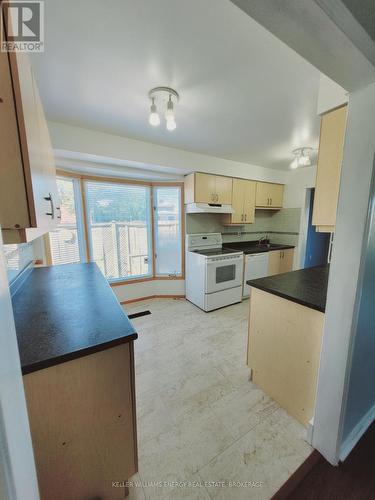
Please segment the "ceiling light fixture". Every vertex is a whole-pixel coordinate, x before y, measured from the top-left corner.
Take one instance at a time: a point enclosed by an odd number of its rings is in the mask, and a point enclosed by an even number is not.
[[[175,113],[174,109],[179,100],[179,95],[174,89],[167,87],[157,87],[149,91],[148,95],[152,102],[151,107],[149,119],[149,123],[154,126],[160,125],[160,119],[159,115],[157,111],[157,105],[160,109],[165,108],[164,116],[166,120],[166,127],[168,131],[172,131],[176,129],[177,126],[175,118]]]
[[[154,126],[158,126],[160,123],[160,118],[158,112],[157,113],[157,108],[155,104],[155,98],[152,98],[152,103],[150,109],[149,121],[150,125]]]
[[[313,151],[314,150],[310,147],[302,147],[296,149],[292,151],[294,158],[290,166],[291,169],[295,169],[301,166],[307,166],[311,165],[311,157],[310,157]]]

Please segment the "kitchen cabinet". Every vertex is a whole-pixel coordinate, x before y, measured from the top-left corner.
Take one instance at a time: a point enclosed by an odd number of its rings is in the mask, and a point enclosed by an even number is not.
[[[347,107],[346,105],[322,115],[321,122],[320,140],[317,167],[317,171],[313,211],[312,222],[318,232],[334,232],[340,181],[346,123]]]
[[[185,203],[203,203],[227,205],[232,205],[232,178],[221,176],[196,172],[185,177]]]
[[[232,214],[225,214],[223,221],[226,224],[236,224],[253,223],[255,216],[255,201],[256,183],[257,182],[243,179],[233,178],[232,195],[232,208],[236,211]]]
[[[262,182],[256,182],[256,208],[275,209],[282,208],[283,200],[283,195],[284,187],[282,184],[278,184]]]
[[[26,53],[12,53],[0,52],[0,71],[2,75],[0,85],[0,147],[1,151],[0,186],[0,224],[3,230],[4,243],[20,243],[29,241],[55,228],[60,218],[54,158],[47,125],[32,69]]]
[[[12,299],[21,368],[41,500],[119,499],[124,497],[124,488],[113,488],[113,482],[125,482],[138,471],[134,355],[134,343],[137,338],[136,330],[122,309],[103,274],[95,263],[75,264],[34,268]]]
[[[250,305],[247,363],[251,371],[251,381],[307,428],[314,414],[321,345],[324,322],[324,313],[302,305],[292,301],[253,287],[251,292]]]
[[[269,252],[268,271],[268,276],[289,272],[293,270],[293,266],[294,250],[293,248],[289,249],[279,250]]]

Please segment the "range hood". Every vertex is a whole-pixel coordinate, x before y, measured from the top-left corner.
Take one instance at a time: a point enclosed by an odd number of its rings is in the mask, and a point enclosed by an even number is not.
[[[186,213],[212,213],[227,214],[231,214],[235,213],[235,212],[231,205],[210,204],[206,203],[190,203],[186,205],[185,210]]]

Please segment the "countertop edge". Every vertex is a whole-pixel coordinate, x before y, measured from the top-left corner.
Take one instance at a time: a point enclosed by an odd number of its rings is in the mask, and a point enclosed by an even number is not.
[[[296,298],[282,292],[276,291],[263,286],[257,284],[253,284],[251,280],[250,280],[246,283],[251,287],[253,287],[259,289],[263,291],[280,297],[284,299],[315,310],[324,314],[325,312],[325,308],[323,308],[315,304],[304,301],[301,299]]]
[[[136,340],[138,336],[137,332],[123,337],[119,337],[118,339],[114,339],[108,342],[102,343],[82,349],[44,360],[28,364],[21,367],[22,375],[26,375],[70,361],[71,361],[114,347]]]

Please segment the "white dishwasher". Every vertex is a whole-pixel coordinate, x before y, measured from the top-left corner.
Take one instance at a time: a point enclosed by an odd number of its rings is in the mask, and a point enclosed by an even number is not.
[[[261,253],[249,254],[245,255],[244,281],[243,292],[243,297],[249,297],[250,293],[250,287],[245,283],[249,280],[260,278],[264,277],[268,275],[268,262],[269,256],[268,252],[263,252]]]

